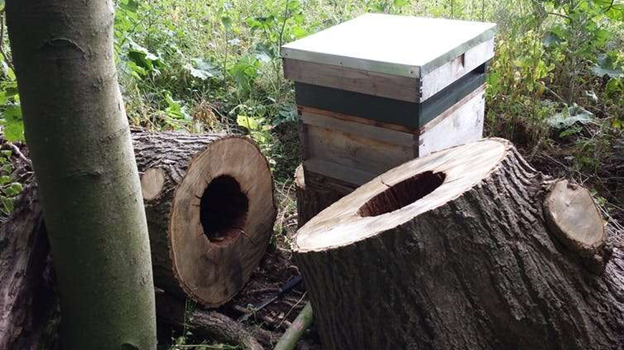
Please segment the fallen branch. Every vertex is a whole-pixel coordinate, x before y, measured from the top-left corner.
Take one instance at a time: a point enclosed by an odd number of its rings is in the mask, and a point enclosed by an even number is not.
[[[250,350],[263,350],[264,348],[252,334],[245,328],[234,320],[220,313],[206,310],[198,308],[191,311],[187,311],[184,302],[161,290],[156,290],[156,296],[157,316],[158,320],[174,327],[186,329],[192,332],[196,336],[239,346],[243,349]]]
[[[313,313],[312,308],[310,302],[308,302],[289,328],[286,331],[273,350],[290,350],[295,349],[295,346],[298,340],[302,337],[304,332],[309,328],[313,321]]]

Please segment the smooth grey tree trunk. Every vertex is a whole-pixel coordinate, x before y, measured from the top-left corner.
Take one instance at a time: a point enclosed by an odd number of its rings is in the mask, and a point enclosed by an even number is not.
[[[114,5],[110,0],[65,1],[9,0],[6,5],[7,20],[22,104],[26,135],[40,191],[40,196],[54,260],[62,308],[61,349],[107,349],[132,350],[155,349],[156,343],[154,296],[147,227],[140,186],[128,125],[118,85],[113,56]]]

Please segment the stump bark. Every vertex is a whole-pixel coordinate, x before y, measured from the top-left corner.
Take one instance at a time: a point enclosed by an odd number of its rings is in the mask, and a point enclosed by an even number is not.
[[[301,227],[320,212],[346,195],[352,192],[355,188],[343,182],[310,172],[304,172],[303,165],[299,165],[295,173],[295,183],[297,203],[298,222],[298,226]]]
[[[276,215],[272,178],[267,160],[252,141],[244,137],[220,135],[188,135],[177,133],[134,133],[133,138],[137,163],[139,168],[150,235],[155,285],[180,296],[188,296],[207,307],[216,307],[230,300],[242,287],[266,251],[271,236]]]
[[[593,203],[567,183],[549,179],[529,166],[508,141],[490,139],[446,150],[409,162],[378,177],[337,202],[314,218],[298,231],[294,240],[295,259],[305,279],[324,349],[621,349],[624,341],[624,255],[620,248],[610,248],[605,243],[604,226]],[[569,223],[586,223],[583,229]]]

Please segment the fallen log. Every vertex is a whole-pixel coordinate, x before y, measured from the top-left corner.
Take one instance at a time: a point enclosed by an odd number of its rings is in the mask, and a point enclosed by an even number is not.
[[[53,288],[52,273],[49,255],[49,246],[43,221],[41,208],[38,199],[36,186],[28,185],[23,191],[15,203],[15,208],[12,214],[0,228],[0,349],[22,349],[27,350],[46,349],[56,341],[56,332],[58,324],[58,300]]]
[[[242,286],[264,253],[270,236],[275,215],[271,176],[265,159],[251,141],[242,137],[211,135],[185,135],[173,133],[133,133],[138,166],[144,168],[142,183],[149,222],[155,281],[175,293],[184,294],[177,276],[173,275],[173,268],[169,251],[172,237],[167,230],[173,200],[177,198],[177,209],[195,213],[195,231],[203,230],[203,220],[197,221],[197,212],[202,210],[201,200],[194,197],[195,201],[190,205],[175,191],[183,184],[191,185],[190,174],[204,176],[196,184],[207,188],[206,181],[228,175],[234,178],[247,200],[247,211],[241,235],[237,237],[227,236],[228,210],[237,210],[237,200],[245,200],[236,190],[232,198],[224,198],[216,209],[218,215],[214,224],[215,215],[205,214],[206,224],[222,228],[210,231],[213,237],[198,233],[195,237],[201,246],[210,246],[193,265],[199,274],[204,268],[206,282],[215,283],[209,288],[200,288],[197,293],[216,290],[213,301],[220,299],[222,304]],[[13,214],[0,228],[0,349],[45,349],[56,340],[56,333],[60,318],[49,249],[35,182],[25,187],[16,202]],[[193,230],[186,232],[180,229],[180,237],[193,245]],[[237,188],[232,181],[225,181],[226,189]],[[230,195],[232,191],[217,192],[217,198]],[[202,208],[214,208],[215,204],[209,200]],[[210,197],[210,193],[200,192],[199,197]],[[248,240],[252,240],[257,244],[251,248]],[[177,227],[183,227],[184,222],[178,221]]]
[[[228,301],[241,289],[264,254],[269,243],[276,215],[276,207],[273,196],[273,184],[268,162],[254,143],[245,137],[218,135],[189,135],[177,133],[133,133],[133,139],[137,163],[139,168],[150,235],[155,285],[179,296],[186,295],[207,307],[217,307]]]
[[[305,279],[323,347],[330,349],[621,349],[624,343],[624,251],[608,245],[603,223],[590,196],[577,186],[547,178],[529,166],[507,140],[489,139],[439,152],[407,163],[383,174],[342,199],[311,220],[296,233],[293,244],[295,259]]]

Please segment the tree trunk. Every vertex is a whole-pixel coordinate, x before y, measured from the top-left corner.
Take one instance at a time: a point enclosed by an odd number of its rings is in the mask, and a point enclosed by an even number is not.
[[[63,316],[60,345],[62,349],[152,349],[156,347],[155,308],[147,226],[141,198],[141,190],[113,58],[114,5],[112,1],[65,1],[9,0],[6,5],[7,21],[22,105],[26,137],[37,178],[57,279]]]
[[[409,162],[378,177],[336,203],[298,231],[294,245],[296,261],[305,279],[324,348],[329,349],[621,349],[624,341],[624,253],[618,248],[614,249],[612,259],[607,263],[612,248],[606,248],[603,224],[588,192],[563,182],[554,182],[531,168],[507,140],[490,139],[446,150]]]
[[[319,174],[305,172],[302,164],[296,169],[295,176],[295,183],[297,203],[298,222],[298,226],[301,227],[320,212],[344,196],[352,192],[354,188],[343,182],[325,177]]]
[[[15,349],[32,350],[47,349],[47,346],[55,341],[56,328],[49,325],[51,319],[57,317],[57,298],[54,292],[47,237],[37,196],[36,186],[26,186],[15,204],[15,209],[10,218],[0,228],[0,349]]]
[[[249,138],[223,135],[188,135],[177,133],[134,133],[133,138],[140,173],[151,240],[155,282],[157,286],[180,296],[189,296],[205,306],[216,307],[230,300],[243,286],[259,263],[268,246],[277,212],[273,196],[273,183],[268,162],[254,143]]]

